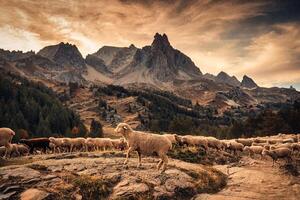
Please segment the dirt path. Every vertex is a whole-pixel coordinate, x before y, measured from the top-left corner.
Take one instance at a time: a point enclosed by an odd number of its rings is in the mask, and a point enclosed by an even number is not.
[[[227,174],[229,171],[229,177],[227,186],[223,190],[218,193],[214,194],[203,194],[199,195],[194,199],[199,200],[228,200],[236,200],[234,199],[243,200],[249,199],[274,200],[296,200],[300,199],[300,177],[296,177],[285,173],[278,166],[272,167],[272,164],[270,160],[253,160],[248,158],[242,159],[242,165],[244,161],[245,166],[230,167],[225,165],[221,166],[213,166]]]

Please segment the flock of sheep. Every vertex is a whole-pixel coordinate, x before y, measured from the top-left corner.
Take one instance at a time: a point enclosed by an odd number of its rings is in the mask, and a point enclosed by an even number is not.
[[[136,131],[131,128],[127,123],[121,123],[116,127],[115,132],[122,135],[124,137],[118,139],[102,138],[56,138],[52,137],[48,138],[44,138],[26,139],[20,140],[20,144],[11,144],[12,139],[15,134],[10,128],[0,128],[0,155],[3,154],[3,157],[10,157],[11,154],[22,155],[28,155],[29,153],[33,153],[37,150],[41,150],[43,152],[51,151],[53,153],[80,151],[90,151],[112,149],[118,149],[122,150],[127,149],[126,156],[124,164],[127,164],[131,152],[136,151],[138,156],[138,168],[141,164],[141,155],[157,155],[160,159],[156,169],[159,169],[165,170],[168,163],[168,158],[167,153],[174,145],[183,146],[192,146],[200,148],[207,152],[208,150],[225,151],[235,155],[244,152],[250,156],[260,155],[261,159],[265,156],[271,157],[273,161],[273,165],[279,159],[284,158],[282,159],[292,160],[293,156],[299,156],[300,150],[300,135],[289,135],[281,134],[276,138],[272,137],[225,140],[220,140],[213,137],[195,136],[189,135],[181,136],[174,134],[167,134],[161,135]]]

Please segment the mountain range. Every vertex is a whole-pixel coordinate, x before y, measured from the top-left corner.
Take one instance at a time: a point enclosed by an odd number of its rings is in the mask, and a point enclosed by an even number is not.
[[[190,99],[203,105],[212,105],[217,107],[226,109],[232,106],[246,106],[269,102],[280,102],[291,101],[300,97],[300,93],[293,89],[281,88],[274,87],[268,88],[259,87],[254,80],[244,74],[242,81],[239,81],[235,76],[231,76],[222,71],[216,76],[207,73],[203,74],[201,71],[189,57],[180,51],[172,47],[166,34],[160,34],[156,33],[152,44],[139,48],[132,44],[128,47],[122,47],[104,46],[94,53],[88,55],[84,58],[77,47],[71,44],[62,42],[58,44],[45,47],[36,53],[32,51],[28,52],[0,50],[0,67],[31,79],[40,80],[57,84],[62,83],[76,82],[83,85],[96,84],[110,84],[119,85],[130,88],[150,88],[156,90],[166,90],[174,93],[179,96]]]

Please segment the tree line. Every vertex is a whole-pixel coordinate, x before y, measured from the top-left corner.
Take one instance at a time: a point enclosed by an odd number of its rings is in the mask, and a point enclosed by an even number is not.
[[[9,127],[16,131],[17,134],[15,139],[19,139],[21,137],[35,137],[62,136],[67,136],[71,137],[80,136],[85,136],[86,130],[78,115],[63,105],[51,90],[42,84],[29,81],[27,79],[8,73],[1,73],[0,78],[0,123],[1,127]]]

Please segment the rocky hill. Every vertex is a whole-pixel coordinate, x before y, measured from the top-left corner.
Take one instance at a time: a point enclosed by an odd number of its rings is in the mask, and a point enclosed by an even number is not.
[[[45,47],[38,52],[37,55],[39,55],[49,59],[52,61],[65,68],[76,68],[81,70],[85,68],[85,61],[82,56],[78,49],[75,45],[70,44],[61,42],[60,44]]]
[[[257,88],[258,86],[254,81],[254,80],[249,77],[245,75],[244,74],[241,84],[241,86],[247,88],[251,88],[249,89],[253,88]]]

